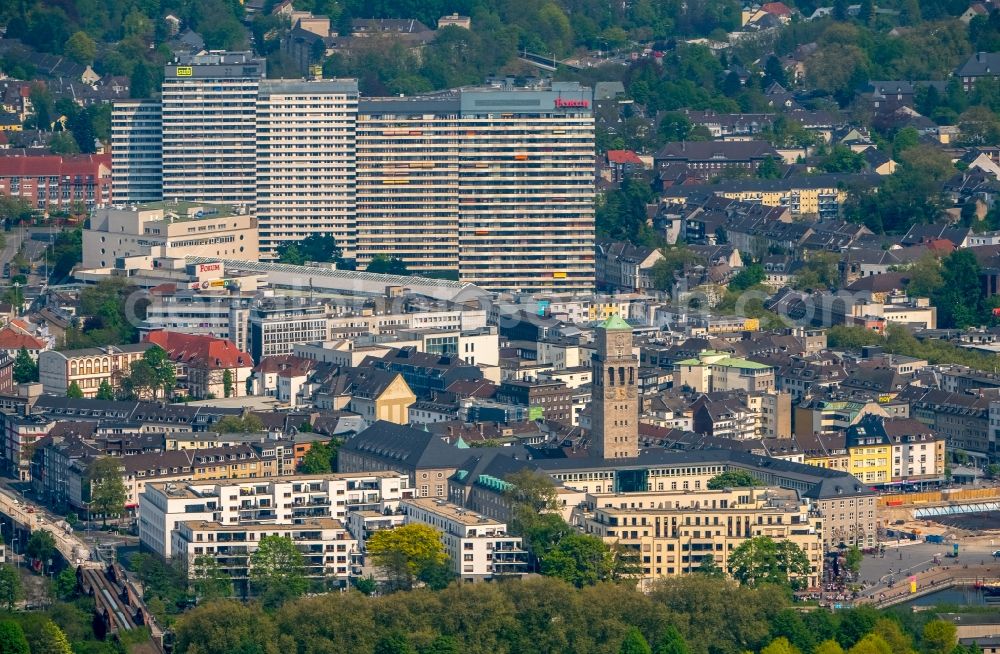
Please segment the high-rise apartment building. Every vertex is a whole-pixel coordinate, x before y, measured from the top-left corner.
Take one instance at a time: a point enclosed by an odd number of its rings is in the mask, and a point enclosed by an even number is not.
[[[151,100],[126,100],[114,103],[111,120],[112,186],[112,202],[116,204],[156,202],[162,199],[162,157],[161,150],[162,128],[161,106],[159,102]]]
[[[165,67],[165,77],[162,88],[162,169],[164,198],[254,207],[256,193],[256,114],[259,86],[265,72],[265,61],[246,52],[213,53],[183,56]]]
[[[360,102],[357,129],[357,191],[358,265],[363,268],[376,256],[393,256],[405,261],[409,270],[419,272],[458,270],[459,208],[459,146],[460,140],[459,101],[456,94],[426,98],[366,98]]]
[[[493,290],[553,291],[587,291],[594,286],[594,125],[591,90],[574,83],[554,83],[543,90],[504,88],[467,89],[425,97],[363,99],[359,106],[357,142],[358,154],[358,263],[364,266],[377,255],[400,257],[412,271],[457,270],[459,279]]]
[[[345,257],[353,258],[355,247],[355,126],[358,100],[357,80],[267,80],[261,82],[257,101],[256,212],[259,223],[262,248],[271,253],[284,242],[301,240],[309,235],[326,233],[333,236]]]
[[[279,245],[315,234],[332,234],[346,257],[355,258],[362,269],[378,256],[401,258],[414,273],[448,273],[489,290],[586,292],[594,285],[594,122],[591,90],[576,83],[560,82],[519,89],[505,84],[405,98],[358,98],[356,80],[263,80],[264,62],[245,53],[211,53],[191,56],[167,66],[162,97],[162,198],[244,205],[258,216],[262,257],[273,258]],[[139,127],[121,126],[121,141],[128,144],[139,140]],[[125,152],[114,164],[124,168],[115,174],[126,180],[132,165]],[[115,111],[124,123],[138,111],[126,103]],[[153,168],[155,156],[142,164]]]
[[[573,83],[552,83],[550,90],[479,90],[461,91],[462,140],[460,150],[459,206],[459,278],[487,289],[533,291],[590,291],[594,284],[594,123],[591,90]]]

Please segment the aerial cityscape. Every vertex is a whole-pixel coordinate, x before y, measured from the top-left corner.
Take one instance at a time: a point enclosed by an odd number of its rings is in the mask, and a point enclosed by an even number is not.
[[[992,0],[777,1],[583,0],[6,0],[0,12],[0,654],[1000,654],[1000,3]]]

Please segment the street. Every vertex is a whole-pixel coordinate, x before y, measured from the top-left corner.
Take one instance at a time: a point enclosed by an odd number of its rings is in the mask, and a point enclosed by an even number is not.
[[[84,541],[59,526],[65,522],[61,517],[52,514],[42,507],[17,498],[13,491],[6,489],[0,489],[0,512],[10,517],[20,524],[29,526],[33,530],[45,530],[52,534],[55,539],[56,547],[65,559],[72,565],[83,565],[87,567],[101,567],[98,562],[88,560],[91,549]]]

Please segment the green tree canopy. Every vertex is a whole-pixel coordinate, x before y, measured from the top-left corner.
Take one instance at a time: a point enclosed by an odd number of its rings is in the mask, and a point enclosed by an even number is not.
[[[278,654],[286,650],[280,648],[271,617],[255,604],[245,604],[229,600],[208,602],[179,618],[175,626],[177,651],[182,654]]]
[[[90,465],[88,471],[88,479],[90,487],[90,499],[89,508],[90,512],[100,514],[105,524],[109,516],[118,516],[123,513],[128,494],[123,478],[123,467],[121,461],[115,457],[105,456],[94,460]]]
[[[31,654],[28,643],[22,628],[18,623],[10,620],[0,621],[0,652],[7,654]]]
[[[285,537],[270,535],[261,539],[256,550],[251,556],[249,577],[254,588],[264,599],[266,605],[279,605],[285,601],[302,595],[307,590],[305,559],[292,540]]]
[[[22,586],[19,573],[16,568],[8,564],[0,564],[0,606],[4,606],[7,611],[13,611],[15,604],[22,598]]]
[[[55,540],[52,534],[48,531],[39,529],[31,533],[27,543],[25,551],[32,558],[39,561],[46,562],[51,559],[56,550]]]
[[[707,484],[707,488],[713,490],[717,490],[725,488],[735,488],[761,486],[763,483],[748,472],[740,470],[731,470],[719,474],[710,479]]]
[[[370,537],[367,546],[367,552],[376,566],[384,570],[390,580],[391,585],[398,589],[406,589],[412,587],[415,578],[441,565],[445,565],[448,559],[439,533],[432,526],[416,523],[412,523],[390,530],[378,531]]]
[[[66,395],[69,398],[81,399],[85,396],[82,390],[75,380],[71,382],[67,390]]]
[[[213,426],[214,431],[221,433],[250,433],[264,431],[264,425],[260,418],[252,414],[246,414],[242,416],[226,416],[216,422]]]
[[[12,375],[15,383],[37,382],[39,379],[39,374],[37,362],[31,357],[26,348],[22,347],[18,352],[15,358]]]
[[[808,558],[799,546],[791,541],[783,540],[777,541],[765,535],[744,541],[729,555],[729,573],[742,584],[752,587],[756,587],[762,584],[772,584],[797,587],[801,586],[803,577],[811,571]]]
[[[957,644],[957,629],[953,622],[942,620],[932,620],[924,626],[922,634],[922,639],[930,654],[949,654]]]
[[[642,633],[637,627],[630,627],[626,633],[619,650],[619,654],[653,654],[652,650]]]

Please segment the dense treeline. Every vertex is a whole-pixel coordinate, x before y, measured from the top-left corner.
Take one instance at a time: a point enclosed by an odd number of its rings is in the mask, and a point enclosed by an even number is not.
[[[234,652],[291,653],[349,652],[367,654],[460,652],[464,654],[613,654],[628,650],[622,646],[633,627],[653,651],[677,654],[736,654],[758,652],[793,654],[882,654],[952,654],[956,650],[953,632],[933,621],[933,613],[882,614],[868,607],[832,613],[822,610],[803,614],[791,608],[785,591],[769,586],[754,591],[725,580],[697,575],[665,580],[647,595],[622,585],[602,584],[578,589],[555,579],[535,578],[488,584],[453,584],[441,591],[418,590],[373,598],[354,592],[300,599],[268,613],[256,605],[222,601],[204,603],[181,618],[175,625],[179,654],[230,654]]]

